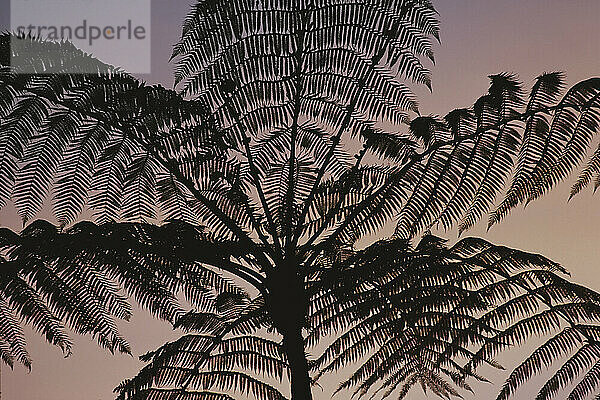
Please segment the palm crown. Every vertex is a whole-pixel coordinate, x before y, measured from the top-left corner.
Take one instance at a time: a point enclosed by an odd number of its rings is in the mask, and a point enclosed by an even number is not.
[[[475,239],[465,239],[449,249],[438,237],[426,236],[414,247],[409,240],[429,228],[458,226],[465,231],[489,211],[506,181],[510,183],[504,199],[490,215],[490,225],[501,220],[512,207],[541,196],[580,164],[600,119],[600,79],[579,82],[562,97],[563,74],[549,72],[538,77],[526,100],[521,83],[511,74],[492,75],[489,91],[470,108],[454,110],[444,117],[415,116],[418,104],[404,80],[430,85],[422,57],[433,59],[430,40],[438,35],[437,15],[430,1],[301,1],[202,1],[195,4],[185,21],[180,42],[174,47],[178,91],[147,85],[129,75],[97,61],[71,46],[5,35],[0,38],[0,198],[13,200],[25,223],[36,215],[50,191],[61,230],[38,221],[16,236],[7,230],[1,234],[8,274],[3,275],[3,301],[45,333],[49,340],[68,348],[60,319],[82,332],[91,332],[110,349],[129,349],[113,328],[112,317],[128,317],[128,303],[118,292],[119,285],[160,316],[194,333],[145,356],[149,366],[118,388],[121,398],[229,399],[231,389],[256,398],[284,398],[276,383],[290,379],[292,399],[310,399],[312,378],[360,360],[355,373],[340,388],[355,387],[361,395],[404,395],[416,382],[446,398],[470,387],[467,379],[482,379],[476,368],[483,363],[497,365],[493,355],[536,334],[558,333],[512,373],[500,396],[504,398],[558,353],[558,345],[569,338],[574,355],[539,394],[549,399],[584,369],[588,374],[573,392],[577,399],[595,391],[596,363],[581,364],[597,357],[597,294],[560,278],[561,267],[542,257],[500,247]],[[12,331],[2,332],[4,360],[28,360],[13,314],[3,315]],[[395,236],[357,251],[356,241],[373,235],[388,224],[396,224]],[[600,171],[597,151],[573,187],[573,195],[586,186]],[[94,65],[98,74],[46,74],[65,65]],[[317,359],[307,359],[304,350],[333,335],[336,339]],[[102,225],[81,223],[65,229],[89,205]],[[197,310],[185,314],[177,303],[177,292],[186,294]],[[177,220],[160,228],[148,223],[158,219]],[[30,294],[26,299],[15,295],[17,282]],[[19,74],[22,62],[40,73]],[[61,294],[76,281],[73,299]],[[41,61],[37,54],[59,55]],[[21,41],[18,54],[10,42]]]

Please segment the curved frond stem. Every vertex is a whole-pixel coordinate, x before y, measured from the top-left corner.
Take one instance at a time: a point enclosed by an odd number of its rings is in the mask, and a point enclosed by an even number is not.
[[[275,252],[273,255],[276,259],[280,259],[282,252],[280,239],[274,221],[273,216],[268,204],[264,191],[260,182],[259,172],[256,166],[250,147],[250,138],[245,129],[242,129],[243,139],[244,153],[248,162],[249,169],[262,207],[268,224],[268,231],[270,232],[275,248]],[[233,107],[231,104],[231,96],[227,97],[226,106],[239,125],[243,127],[243,123],[240,119],[239,114]],[[268,241],[265,237],[261,237],[261,239],[267,247],[269,245]],[[256,228],[260,235],[260,228],[257,221],[256,223]]]
[[[230,261],[220,262],[213,265],[202,261],[202,263],[210,266],[216,269],[220,269],[224,271],[228,272],[242,279],[258,290],[263,296],[268,296],[268,289],[266,285],[266,278],[258,273],[252,269],[238,263]]]
[[[343,134],[346,130],[351,121],[352,114],[357,106],[362,90],[367,82],[364,76],[359,79],[357,87],[351,100],[346,109],[345,116],[340,125],[336,134],[332,139],[332,142],[320,168],[307,199],[306,199],[298,220],[298,225],[294,234],[293,241],[293,246],[297,245],[298,241],[302,235],[303,225],[318,188],[339,143]],[[375,66],[379,63],[386,53],[385,47],[381,47],[376,53],[371,60],[371,64]],[[401,21],[405,16],[410,10],[410,2],[406,2],[402,6],[399,17]],[[389,34],[393,35],[397,35],[401,26],[397,25],[391,29],[395,30]]]
[[[409,170],[418,163],[424,160],[434,152],[443,147],[448,146],[455,146],[467,140],[471,140],[475,139],[486,132],[492,130],[497,130],[512,122],[522,120],[539,113],[544,113],[567,108],[578,108],[578,105],[568,104],[559,104],[552,106],[539,108],[534,110],[529,110],[522,113],[517,113],[509,118],[504,118],[493,124],[478,128],[473,134],[466,135],[450,140],[436,142],[422,152],[415,155],[396,173],[394,173],[384,185],[356,206],[339,227],[327,238],[316,245],[315,252],[311,260],[312,261],[318,252],[331,245],[346,228],[363,212],[376,201],[382,203],[386,201],[386,193],[397,184],[402,181]],[[304,252],[309,251],[306,248]]]
[[[295,68],[293,75],[294,85],[293,112],[291,124],[290,151],[289,163],[287,181],[287,190],[284,198],[283,209],[286,210],[286,219],[283,223],[282,235],[286,238],[285,249],[285,258],[289,257],[295,246],[295,232],[293,226],[294,216],[295,212],[294,208],[296,164],[296,144],[298,132],[299,118],[300,117],[304,83],[303,78],[304,59],[305,47],[304,42],[308,20],[308,9],[305,9],[300,12],[300,25],[298,30],[295,34],[297,44],[294,56]],[[300,11],[299,2],[296,2],[297,12]],[[297,224],[301,224],[300,220]]]
[[[172,171],[173,175],[206,207],[220,219],[237,238],[247,244],[256,251],[255,255],[261,262],[261,267],[268,271],[271,267],[271,265],[264,253],[242,228],[218,207],[215,202],[207,198],[201,191],[197,189],[193,182],[184,175],[179,168],[178,164],[174,161],[170,159],[163,148],[156,146],[145,146],[168,171]],[[144,146],[143,141],[140,141],[142,146]]]
[[[580,325],[574,321],[567,315],[565,311],[557,307],[543,295],[524,284],[519,280],[516,284],[529,294],[534,296],[551,310],[553,310],[562,317],[565,322],[569,324],[572,328],[578,331],[581,335],[585,337],[589,344],[598,343],[598,341],[592,337],[589,333],[584,330],[580,329]],[[509,279],[511,277],[503,271],[493,267],[492,271],[505,279]]]
[[[304,248],[310,248],[314,243],[324,232],[338,214],[348,195],[352,186],[352,179],[347,179],[343,181],[340,198],[333,208],[330,209],[323,219],[320,225],[309,239],[301,246]],[[351,178],[358,170],[367,152],[366,142],[356,156],[356,161],[350,171],[348,176]]]
[[[244,323],[249,319],[253,317],[253,313],[249,312],[251,313],[246,313],[237,318],[236,320],[229,323],[214,334],[213,342],[203,353],[200,358],[195,364],[192,370],[198,372],[203,365],[207,360],[211,353],[217,348],[219,344],[224,338],[228,334],[234,330],[239,325]],[[188,377],[181,385],[181,389],[185,391],[192,381],[194,375],[192,372]]]

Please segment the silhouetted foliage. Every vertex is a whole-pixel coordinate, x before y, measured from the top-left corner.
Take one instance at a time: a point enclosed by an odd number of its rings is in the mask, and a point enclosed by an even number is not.
[[[0,229],[0,248],[3,254],[0,278],[2,293],[2,323],[3,359],[12,366],[14,357],[30,368],[30,360],[25,349],[24,337],[19,324],[19,318],[31,324],[50,342],[61,347],[68,354],[71,350],[71,343],[65,331],[65,325],[79,333],[90,333],[97,337],[100,344],[112,351],[130,352],[129,344],[118,334],[114,318],[129,319],[132,309],[127,297],[131,297],[159,318],[175,323],[186,313],[176,296],[180,294],[193,304],[212,304],[219,294],[246,294],[242,289],[213,271],[202,266],[199,261],[226,269],[230,258],[239,256],[236,251],[245,252],[234,243],[216,242],[200,227],[177,222],[173,222],[160,226],[138,223],[108,223],[98,226],[88,222],[81,222],[62,232],[48,222],[36,221],[28,225],[18,236],[6,228]]]
[[[237,393],[250,398],[310,400],[312,379],[355,364],[355,373],[339,387],[366,396],[405,396],[416,383],[442,397],[458,396],[475,380],[485,380],[477,371],[482,363],[498,366],[493,356],[532,337],[555,334],[511,374],[499,397],[506,398],[537,372],[568,354],[570,358],[540,392],[540,399],[548,399],[586,374],[573,390],[572,399],[596,393],[599,354],[596,348],[598,294],[562,278],[563,269],[546,258],[468,238],[448,248],[441,239],[426,234],[415,247],[411,239],[432,228],[467,230],[492,209],[490,225],[500,221],[513,207],[540,197],[581,164],[600,119],[600,78],[580,82],[561,96],[564,78],[560,72],[546,73],[537,78],[528,99],[514,74],[492,74],[489,91],[469,108],[456,109],[444,117],[415,115],[418,105],[405,80],[430,86],[430,77],[420,58],[433,59],[430,39],[439,37],[437,15],[429,0],[286,0],[276,1],[200,0],[193,6],[174,51],[178,91],[148,85],[119,70],[103,64],[66,43],[46,43],[34,39],[0,35],[0,199],[13,201],[25,224],[35,217],[49,196],[60,227],[37,221],[17,235],[5,230],[0,236],[6,271],[0,301],[10,304],[0,336],[3,359],[29,362],[16,315],[35,325],[50,341],[69,349],[62,322],[81,332],[92,333],[109,349],[128,350],[114,329],[113,317],[127,318],[129,307],[120,287],[155,314],[192,333],[143,357],[149,363],[137,376],[116,388],[120,399],[232,399]],[[573,196],[599,176],[598,150],[574,185]],[[357,241],[375,236],[388,225],[397,226],[394,236],[360,250]],[[327,337],[334,342],[314,359],[304,352]],[[82,66],[97,68],[97,74],[60,74],[60,68]],[[100,224],[80,223],[68,228],[88,206]],[[185,314],[176,298],[182,292],[196,309]],[[26,288],[32,299],[15,296],[16,282]],[[19,73],[20,65],[38,73]],[[20,39],[19,53],[9,44]],[[496,206],[495,200],[502,192],[506,197]]]

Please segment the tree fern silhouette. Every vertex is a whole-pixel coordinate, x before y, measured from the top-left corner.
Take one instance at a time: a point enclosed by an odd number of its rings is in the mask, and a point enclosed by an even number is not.
[[[337,390],[355,388],[355,394],[369,398],[404,397],[412,385],[419,383],[441,397],[460,396],[460,389],[472,391],[470,381],[486,381],[476,370],[483,364],[501,368],[494,358],[501,351],[536,337],[555,335],[545,342],[511,374],[498,398],[507,399],[530,378],[554,363],[559,363],[564,355],[572,355],[539,392],[539,399],[553,398],[563,388],[572,389],[571,398],[585,398],[596,391],[596,346],[598,327],[598,293],[567,281],[560,275],[567,272],[560,266],[541,256],[491,244],[479,238],[465,238],[449,249],[441,238],[426,235],[413,250],[403,239],[381,241],[352,256],[337,268],[332,269],[326,285],[331,300],[317,310],[308,341],[314,343],[326,332],[335,331],[336,340],[316,359],[315,366],[319,375],[352,365],[356,359],[366,359]],[[582,375],[586,377],[574,389],[570,386]]]
[[[3,271],[2,276],[3,329],[2,340],[8,345],[2,357],[11,365],[14,357],[30,368],[30,360],[24,347],[24,340],[17,317],[33,325],[50,342],[59,346],[67,353],[71,351],[71,343],[65,331],[65,324],[79,333],[90,333],[97,337],[100,344],[110,350],[129,352],[129,344],[118,335],[114,318],[129,319],[131,312],[128,296],[136,299],[138,303],[158,317],[174,323],[186,313],[176,298],[180,292],[192,305],[208,303],[219,294],[246,295],[243,289],[198,263],[216,264],[225,269],[235,247],[225,242],[214,242],[200,227],[174,222],[160,226],[135,223],[109,223],[99,226],[86,222],[80,222],[62,233],[48,222],[36,221],[28,225],[18,236],[6,228],[0,231]],[[192,255],[198,249],[202,254]]]
[[[112,306],[121,286],[157,315],[192,333],[145,356],[148,366],[117,389],[121,399],[229,399],[238,394],[257,398],[284,398],[310,400],[312,379],[358,360],[360,364],[354,375],[340,386],[368,396],[405,395],[415,383],[443,397],[458,396],[471,379],[485,379],[476,372],[481,363],[495,364],[495,353],[567,323],[575,354],[539,394],[548,398],[585,370],[587,375],[572,393],[579,397],[595,392],[594,336],[597,294],[561,278],[561,268],[545,258],[489,244],[479,239],[464,239],[450,249],[438,238],[426,236],[413,248],[410,240],[432,227],[468,229],[491,210],[505,183],[510,184],[504,199],[490,215],[490,225],[501,220],[514,206],[540,197],[581,163],[600,116],[600,79],[594,78],[576,84],[560,100],[562,73],[540,75],[526,100],[519,80],[511,74],[492,75],[490,89],[468,109],[456,109],[443,118],[417,115],[416,99],[403,81],[431,85],[421,58],[433,58],[430,39],[438,37],[438,17],[430,1],[336,0],[231,1],[199,0],[192,8],[175,49],[177,91],[146,84],[79,51],[69,43],[48,43],[26,37],[0,35],[0,199],[13,201],[25,224],[33,218],[50,196],[60,228],[34,221],[19,235],[3,232],[4,263],[14,269],[0,298],[15,310],[4,317],[10,330],[2,333],[4,359],[28,360],[14,312],[31,322],[59,346],[60,318],[80,331],[94,333],[102,343],[115,343],[112,318],[127,315]],[[500,396],[506,396],[556,356],[558,339],[544,344],[509,379]],[[397,226],[394,237],[357,251],[356,241],[376,234],[389,223]],[[598,155],[594,154],[574,187],[574,195],[598,176]],[[44,308],[31,311],[12,288],[18,280]],[[307,358],[305,350],[331,334],[337,338],[318,359]],[[68,228],[87,206],[100,224],[80,223]],[[175,297],[182,291],[197,309],[184,314]],[[89,71],[92,65],[97,74],[59,73],[66,67]],[[227,280],[229,276],[243,281],[243,290]],[[59,283],[36,277],[43,271]],[[161,219],[172,222],[158,226],[150,224]]]

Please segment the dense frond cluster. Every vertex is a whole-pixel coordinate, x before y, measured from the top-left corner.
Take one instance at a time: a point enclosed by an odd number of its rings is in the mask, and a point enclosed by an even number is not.
[[[407,121],[407,111],[415,111],[417,106],[413,95],[401,80],[406,79],[430,85],[429,73],[421,63],[421,56],[434,60],[429,37],[438,37],[438,20],[430,1],[307,1],[287,0],[283,1],[199,1],[187,17],[180,42],[174,48],[173,57],[177,59],[176,79],[184,94],[193,95],[207,105],[248,164],[247,173],[242,179],[256,186],[262,212],[272,237],[281,236],[282,242],[293,243],[304,233],[325,220],[313,208],[317,195],[327,184],[350,174],[351,159],[347,145],[339,139],[347,130],[352,137],[366,130],[385,136],[392,134],[381,129],[381,120],[397,125]]]
[[[68,44],[51,44],[3,35],[2,99],[3,141],[0,145],[1,198],[12,198],[25,222],[35,215],[52,187],[56,214],[61,222],[70,224],[86,204],[97,210],[99,218],[154,219],[159,205],[166,217],[190,218],[223,233],[230,233],[232,223],[251,231],[266,225],[270,241],[297,241],[298,227],[313,224],[322,217],[311,211],[317,193],[325,184],[350,173],[352,151],[339,138],[348,130],[353,136],[366,130],[373,132],[402,148],[407,140],[381,130],[380,121],[407,122],[407,111],[416,109],[416,102],[402,79],[429,84],[428,72],[420,61],[421,55],[433,59],[429,37],[438,35],[438,24],[433,6],[427,1],[386,1],[197,2],[185,22],[181,41],[175,46],[174,56],[178,58],[177,77],[184,95],[194,95],[194,101],[186,101],[169,90],[148,86],[89,57]],[[10,45],[11,40],[24,42],[30,56],[47,52],[45,45],[59,47],[51,49],[67,58],[64,65],[97,63],[98,74],[77,75],[69,74],[44,75],[43,66],[26,60],[27,68],[41,74],[23,75],[7,61],[12,57],[20,57]],[[215,203],[227,218],[217,215],[205,202]]]
[[[552,399],[562,388],[572,390],[570,399],[583,399],[598,392],[598,335],[600,327],[600,294],[570,282],[560,276],[566,272],[562,267],[541,256],[491,244],[481,239],[467,238],[448,248],[440,238],[426,235],[414,249],[405,240],[396,239],[381,241],[349,257],[338,267],[323,270],[321,282],[313,303],[308,343],[314,345],[327,335],[336,338],[313,364],[319,376],[359,364],[351,376],[337,390],[354,389],[359,398],[404,398],[411,387],[418,384],[440,397],[459,397],[461,389],[471,391],[470,380],[486,381],[477,371],[483,363],[501,369],[494,357],[501,351],[541,337],[547,340],[510,375],[498,399],[506,400],[533,375],[544,372],[551,365],[562,366],[540,391],[538,399]],[[565,363],[564,355],[571,357]]]
[[[523,98],[521,84],[514,76],[505,74],[491,76],[491,84],[488,94],[480,98],[472,108],[455,110],[444,117],[444,123],[432,128],[435,136],[452,138],[429,146],[430,151],[412,168],[420,168],[419,178],[411,190],[411,195],[402,207],[399,218],[398,233],[410,237],[422,230],[433,227],[448,229],[458,222],[461,233],[470,228],[492,208],[489,221],[490,226],[500,221],[513,207],[536,199],[566,177],[581,164],[593,137],[600,125],[600,81],[597,77],[583,81],[573,87],[558,101],[564,82],[562,73],[547,73],[538,77],[527,102]],[[584,188],[598,172],[594,167],[597,157],[593,156],[575,185],[572,196]],[[504,200],[493,210],[495,200],[507,184]]]
[[[0,69],[0,201],[13,200],[19,213],[25,222],[34,217],[48,196],[52,195],[55,214],[63,225],[71,223],[86,206],[91,206],[100,222],[115,219],[127,220],[156,219],[159,211],[162,218],[176,218],[197,222],[201,215],[207,213],[189,191],[196,180],[204,182],[192,190],[201,190],[214,201],[233,207],[222,190],[211,185],[206,165],[223,173],[228,180],[236,171],[229,167],[223,149],[225,145],[218,131],[209,129],[211,119],[200,102],[183,100],[177,93],[158,86],[148,86],[132,77],[94,60],[98,65],[98,74],[44,74],[43,64],[38,67],[40,74],[24,74],[4,63]],[[29,56],[41,53],[48,46],[53,46],[52,52],[60,54],[75,66],[88,62],[90,57],[67,43],[57,44],[2,35],[0,42],[1,52],[10,54],[12,40],[24,41],[31,47]],[[229,211],[231,216],[241,213],[238,207]]]
[[[136,377],[125,381],[114,390],[119,393],[119,400],[136,399],[140,398],[157,400],[168,399],[187,399],[202,400],[221,399],[248,398],[285,400],[281,387],[289,381],[286,358],[281,344],[269,337],[266,331],[260,329],[270,326],[263,299],[259,297],[251,301],[247,299],[238,299],[227,303],[210,313],[191,312],[179,321],[178,326],[195,333],[188,334],[175,341],[161,346],[157,351],[151,352],[141,357],[142,361],[150,361]]]
[[[129,319],[131,312],[130,297],[162,319],[175,323],[186,313],[177,296],[182,295],[190,303],[206,309],[215,308],[223,295],[246,296],[244,291],[229,280],[217,268],[234,268],[233,259],[246,251],[233,242],[216,242],[199,227],[175,222],[160,226],[135,223],[108,223],[103,225],[81,222],[62,232],[45,221],[34,221],[18,235],[5,228],[0,231],[0,297],[2,325],[0,339],[3,360],[11,366],[15,360],[29,367],[31,362],[26,350],[21,321],[31,325],[51,343],[61,347],[66,354],[70,353],[72,345],[65,328],[95,336],[100,344],[111,351],[130,352],[129,344],[118,334],[115,319]]]
[[[307,348],[316,350],[327,337],[334,340],[310,363],[315,378],[358,364],[350,377],[340,384],[338,391],[352,389],[359,398],[404,398],[413,386],[418,385],[443,398],[460,397],[462,390],[472,391],[471,381],[488,381],[478,371],[482,364],[502,368],[495,359],[500,352],[540,337],[545,340],[509,377],[498,399],[506,399],[532,376],[556,364],[562,366],[540,391],[538,399],[552,399],[562,389],[569,389],[573,399],[584,399],[600,390],[595,379],[598,367],[597,337],[600,327],[600,294],[565,280],[566,271],[559,265],[539,255],[495,245],[478,238],[465,238],[449,248],[442,239],[426,235],[415,248],[402,238],[380,241],[364,250],[337,259],[325,258],[308,283],[307,289],[311,295],[308,322]],[[212,372],[211,359],[220,355],[219,346],[239,322],[246,322],[244,312],[233,323],[216,323],[204,314],[189,314],[184,325],[198,332],[166,345],[144,359],[150,362],[139,375],[117,388],[125,400],[143,394],[144,398],[161,399],[169,393],[193,394],[210,388],[202,381],[200,371]],[[265,308],[255,307],[253,316],[262,318],[242,334],[256,334],[256,329],[273,327]],[[251,370],[263,374],[270,364],[264,359],[264,364],[255,364]],[[282,378],[273,367],[265,379]],[[228,379],[226,374],[213,380],[215,386]],[[279,345],[269,340],[268,347],[272,349]],[[190,350],[190,346],[198,346],[203,350]],[[266,351],[262,344],[254,348]],[[250,359],[241,368],[250,367]],[[232,387],[237,394],[241,389]]]

